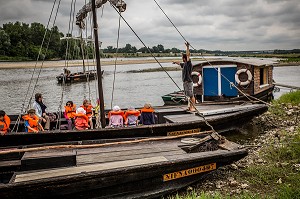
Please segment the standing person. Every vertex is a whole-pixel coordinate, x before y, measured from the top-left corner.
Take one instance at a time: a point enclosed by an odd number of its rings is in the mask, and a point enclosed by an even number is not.
[[[0,135],[4,135],[9,131],[10,131],[9,127],[10,127],[11,120],[10,119],[6,114],[5,111],[1,110],[0,111]]]
[[[192,70],[192,66],[193,68],[190,58],[189,42],[185,43],[186,47],[186,54],[183,54],[182,57],[183,63],[177,62],[174,61],[173,64],[177,64],[181,66],[182,70],[182,77],[184,92],[185,94],[188,98],[189,105],[187,110],[190,111],[195,111],[195,107],[194,106],[196,101],[193,93],[193,87],[192,74],[191,76]],[[189,102],[191,101],[192,103]]]
[[[47,106],[43,104],[43,98],[41,93],[36,93],[35,96],[35,100],[33,104],[33,108],[34,108],[36,113],[35,113],[39,118],[42,123],[44,123],[44,129],[46,130],[50,130],[50,119],[48,115],[47,116],[45,109],[46,111]]]
[[[68,101],[66,104],[65,109],[64,116],[66,119],[68,123],[68,130],[72,130],[73,128],[74,121],[75,115],[74,115],[76,112],[76,107],[75,103],[74,105],[72,101]]]
[[[85,99],[83,102],[83,105],[79,106],[82,108],[86,111],[86,116],[88,117],[89,121],[89,125],[92,130],[93,128],[93,120],[92,122],[93,114],[93,106],[91,104],[90,100]]]
[[[22,118],[24,119],[25,123],[25,131],[28,132],[33,132],[37,133],[40,131],[38,130],[43,131],[44,131],[44,130],[41,124],[40,125],[40,120],[38,116],[37,117],[35,109],[31,109],[29,110],[28,111],[26,116],[25,114]]]
[[[101,128],[101,123],[100,108],[100,99],[97,99],[96,104],[97,104],[95,108],[94,109],[96,121],[96,127],[94,128]]]
[[[154,110],[151,105],[152,104],[146,103],[142,109],[141,108],[140,124],[147,125],[155,124]]]

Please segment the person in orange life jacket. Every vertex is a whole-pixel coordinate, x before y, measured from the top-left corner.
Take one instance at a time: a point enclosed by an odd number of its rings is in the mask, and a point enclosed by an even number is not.
[[[112,112],[111,110],[108,114],[109,122],[109,127],[115,128],[118,127],[123,127],[123,121],[124,113],[120,108],[119,106],[114,106]]]
[[[75,115],[74,113],[75,117],[75,129],[80,130],[84,130],[89,128],[88,120],[88,116],[86,116],[86,111],[81,107],[77,109]]]
[[[130,126],[136,126],[138,123],[138,117],[140,114],[140,112],[134,109],[136,108],[133,107],[129,107],[127,111],[126,111],[124,116],[125,124],[125,125]]]
[[[86,112],[86,116],[88,116],[90,128],[93,129],[93,123],[92,119],[93,115],[93,106],[91,104],[90,100],[86,100],[86,98],[83,102],[83,105],[79,106],[82,107]]]
[[[45,104],[44,106],[42,94],[38,93],[36,93],[35,96],[35,100],[32,108],[35,109],[37,117],[38,116],[40,120],[40,121],[44,123],[45,130],[50,130],[50,119],[48,115],[47,117],[46,110],[47,106]]]
[[[6,115],[5,111],[1,110],[0,111],[0,134],[2,135],[4,135],[11,130],[9,128],[11,122],[10,118]]]
[[[40,131],[38,130],[44,131],[43,127],[42,126],[39,122],[39,117],[34,113],[36,113],[35,109],[31,109],[27,112],[28,114],[23,116],[22,118],[24,119],[25,123],[25,131],[28,132],[33,132],[37,133]]]
[[[68,130],[72,130],[73,128],[74,121],[75,115],[74,115],[76,112],[76,107],[75,103],[74,105],[72,101],[68,101],[66,104],[65,109],[64,116],[66,119],[68,123]]]
[[[154,110],[151,105],[152,104],[146,103],[142,109],[141,108],[140,124],[147,125],[155,124],[155,121]]]

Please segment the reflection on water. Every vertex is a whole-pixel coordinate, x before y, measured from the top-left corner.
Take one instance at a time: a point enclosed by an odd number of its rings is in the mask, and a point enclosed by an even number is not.
[[[157,64],[136,64],[134,65],[121,65],[117,66],[113,105],[118,105],[123,108],[131,106],[141,107],[146,102],[150,102],[154,105],[163,105],[161,95],[178,90],[177,88],[167,75],[163,72],[139,73],[126,73],[130,70],[135,70],[161,67]],[[97,81],[83,82],[62,86],[58,84],[55,76],[62,72],[62,68],[44,68],[40,74],[35,91],[33,93],[33,86],[36,82],[38,74],[37,70],[31,84],[25,104],[27,107],[30,96],[38,91],[43,94],[45,103],[48,107],[48,111],[55,111],[59,110],[60,102],[65,105],[66,101],[71,100],[78,105],[82,104],[83,99],[90,98],[93,104],[95,104],[97,96]],[[2,69],[0,72],[0,95],[1,109],[5,110],[8,114],[19,113],[28,89],[33,72],[33,69]],[[112,96],[114,66],[104,66],[103,69],[105,71],[103,81],[104,95],[106,108],[110,108]],[[172,71],[168,73],[179,85],[181,88],[181,75],[180,71]],[[73,67],[69,69],[73,72],[82,71],[81,67]],[[164,63],[164,67],[172,66],[172,63]]]
[[[58,85],[55,76],[62,72],[62,68],[44,68],[40,73],[35,91],[32,89],[36,82],[38,74],[37,70],[35,74],[29,90],[28,89],[33,72],[33,69],[4,69],[0,70],[0,100],[1,104],[0,109],[4,110],[9,114],[19,113],[28,90],[28,96],[25,102],[27,107],[29,99],[34,93],[39,92],[43,94],[45,103],[48,107],[48,111],[55,111],[59,110],[60,102],[65,106],[66,101],[71,100],[78,105],[82,104],[83,99],[90,98],[95,106],[97,91],[97,81],[83,82],[64,86]],[[127,71],[154,68],[159,68],[160,66],[156,64],[145,64],[123,65],[117,66],[113,106],[118,105],[122,108],[126,108],[130,106],[141,107],[146,102],[151,102],[154,106],[163,105],[162,95],[179,90],[164,72],[136,73],[127,73]],[[279,83],[295,85],[300,87],[300,67],[278,67],[274,68],[274,80]],[[103,66],[104,74],[103,83],[105,103],[107,109],[111,109],[111,105],[113,82],[114,66]],[[181,71],[170,71],[169,74],[181,88]],[[82,71],[81,67],[72,67],[70,71],[75,72]],[[170,63],[163,63],[164,68],[174,66]],[[286,90],[281,89],[281,93],[275,93],[275,97],[277,97]]]

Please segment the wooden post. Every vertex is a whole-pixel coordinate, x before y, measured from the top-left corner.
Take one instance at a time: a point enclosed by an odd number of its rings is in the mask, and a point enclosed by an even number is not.
[[[100,108],[101,124],[102,128],[105,128],[106,124],[106,120],[104,110],[104,100],[102,82],[102,76],[100,58],[99,48],[98,33],[97,17],[96,12],[95,0],[92,0],[92,6],[93,20],[94,36],[95,42],[94,42],[96,54],[97,71],[98,83],[98,89],[100,104]]]

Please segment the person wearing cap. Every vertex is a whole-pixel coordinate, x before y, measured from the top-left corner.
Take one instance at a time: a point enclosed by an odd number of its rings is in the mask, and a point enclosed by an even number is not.
[[[193,88],[192,71],[193,66],[192,65],[190,58],[190,54],[189,45],[191,45],[187,42],[185,43],[186,47],[186,54],[183,54],[182,57],[183,63],[178,62],[174,61],[173,64],[176,64],[181,66],[182,70],[182,77],[184,92],[185,96],[189,97],[188,98],[188,106],[187,110],[190,111],[195,111],[195,107],[194,106],[196,102],[193,92]]]
[[[86,116],[86,111],[83,109],[85,108],[79,107],[76,111],[75,115],[74,113],[75,119],[75,129],[80,130],[85,130],[89,128],[89,124],[88,123],[89,119],[87,115]]]
[[[155,124],[155,121],[154,110],[151,105],[150,103],[146,103],[142,109],[141,108],[140,124],[146,125],[150,125]]]
[[[43,131],[44,131],[43,127],[40,123],[40,119],[39,118],[36,114],[36,113],[35,109],[29,109],[26,116],[25,114],[22,118],[24,119],[25,123],[24,122],[25,127],[25,131],[28,132],[32,132],[37,133],[40,131],[38,130]]]
[[[138,122],[138,116],[140,115],[140,111],[134,109],[136,108],[133,107],[129,107],[127,111],[126,111],[124,116],[125,124],[125,125],[130,126],[137,126]]]
[[[114,106],[112,111],[110,111],[108,115],[109,121],[109,127],[115,128],[122,127],[123,127],[124,119],[123,120],[124,116],[124,111],[121,110],[119,106]]]

